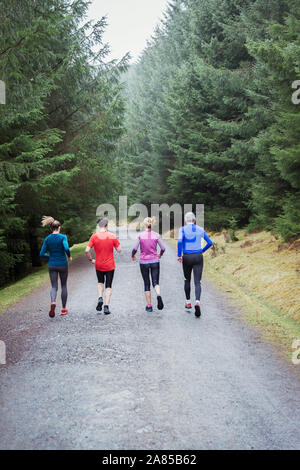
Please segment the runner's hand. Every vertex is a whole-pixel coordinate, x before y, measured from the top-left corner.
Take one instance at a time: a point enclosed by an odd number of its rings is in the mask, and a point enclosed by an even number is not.
[[[181,264],[182,262],[182,257],[178,257],[178,260]]]
[[[70,262],[72,262],[72,257],[69,257],[68,260]]]
[[[136,257],[134,255],[132,258],[132,261],[136,261]]]
[[[92,264],[95,264],[95,259],[92,259],[91,263],[92,261]]]

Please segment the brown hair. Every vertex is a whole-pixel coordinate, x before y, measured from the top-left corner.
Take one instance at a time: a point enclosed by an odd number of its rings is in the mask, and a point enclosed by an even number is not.
[[[50,216],[43,216],[42,218],[42,222],[41,222],[43,227],[50,225],[50,229],[52,232],[58,230],[60,226],[61,228],[61,223],[57,220]]]

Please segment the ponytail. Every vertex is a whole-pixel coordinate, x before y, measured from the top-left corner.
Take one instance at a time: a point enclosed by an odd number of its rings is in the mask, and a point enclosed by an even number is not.
[[[50,229],[52,232],[56,230],[58,230],[59,227],[61,227],[61,223],[57,220],[50,216],[43,216],[42,219],[41,223],[43,227],[50,225]]]
[[[155,217],[146,217],[143,222],[146,228],[151,229],[153,228],[151,227],[155,224],[156,220]]]
[[[49,216],[43,216],[42,218],[42,222],[41,222],[43,227],[47,226],[48,225],[52,225],[54,223],[55,219],[53,217]]]

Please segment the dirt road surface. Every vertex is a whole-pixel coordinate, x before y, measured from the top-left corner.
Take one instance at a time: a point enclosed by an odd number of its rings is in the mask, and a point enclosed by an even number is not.
[[[264,342],[250,326],[237,318],[239,314],[219,290],[207,282],[203,282],[202,308],[203,316],[199,319],[184,310],[183,275],[174,249],[169,246],[161,263],[161,282],[165,310],[146,313],[143,286],[138,264],[131,261],[130,256],[133,241],[123,240],[123,253],[118,256],[110,316],[96,313],[97,289],[94,269],[83,255],[72,263],[69,278],[69,314],[66,318],[58,315],[52,320],[48,318],[49,300],[49,287],[47,283],[0,316],[0,340],[5,341],[7,348],[7,365],[0,365],[0,449],[284,449],[300,449],[300,386],[298,366],[284,362],[274,348]]]

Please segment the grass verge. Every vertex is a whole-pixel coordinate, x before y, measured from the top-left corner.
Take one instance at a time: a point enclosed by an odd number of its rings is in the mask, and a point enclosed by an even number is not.
[[[35,289],[42,285],[49,278],[47,263],[44,266],[35,270],[34,271],[18,281],[1,289],[0,290],[0,313],[12,305],[21,300],[21,298],[30,293]],[[75,259],[83,253],[87,244],[86,242],[79,244],[74,245],[71,249],[72,258]]]
[[[265,339],[276,344],[280,343],[283,347],[283,352],[286,358],[291,359],[293,341],[300,338],[300,291],[299,287],[300,257],[299,242],[292,244],[283,244],[268,232],[262,232],[250,234],[240,229],[236,234],[238,240],[231,243],[226,243],[224,233],[209,233],[215,245],[215,250],[210,250],[205,254],[204,275],[224,292],[241,311],[241,317],[259,329]]]

